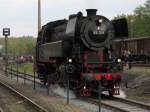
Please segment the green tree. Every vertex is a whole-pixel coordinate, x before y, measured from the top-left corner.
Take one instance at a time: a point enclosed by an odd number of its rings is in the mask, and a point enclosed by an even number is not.
[[[142,6],[137,7],[134,11],[134,14],[132,15],[124,15],[124,14],[116,16],[115,19],[124,18],[126,18],[128,22],[129,36],[132,37],[139,37],[150,36],[150,24],[149,26],[150,22],[150,0],[146,0],[148,1]]]
[[[136,19],[135,20],[136,34],[136,35],[145,36],[149,36],[150,34],[150,24],[149,26],[150,22],[150,0],[149,0],[142,6],[140,6],[136,8],[134,12],[135,14]]]
[[[33,55],[35,48],[36,39],[28,36],[29,37],[14,38],[8,38],[8,53],[11,55]],[[4,38],[1,38],[0,41],[0,45],[4,46],[3,47],[1,51],[4,53],[5,53],[5,47]]]

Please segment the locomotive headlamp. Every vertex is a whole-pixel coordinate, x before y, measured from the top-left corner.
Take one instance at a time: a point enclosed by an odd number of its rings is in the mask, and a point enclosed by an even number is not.
[[[102,24],[103,20],[104,19],[98,19],[96,22],[97,26],[100,26]]]
[[[103,22],[103,19],[99,19],[98,22],[101,23]]]
[[[117,62],[120,63],[121,63],[121,59],[118,59]]]
[[[72,63],[72,59],[70,57],[68,60],[69,63]]]

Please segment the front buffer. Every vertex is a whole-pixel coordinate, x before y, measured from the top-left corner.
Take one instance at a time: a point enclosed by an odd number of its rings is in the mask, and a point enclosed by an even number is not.
[[[81,77],[84,81],[84,85],[80,92],[81,96],[91,96],[91,93],[98,93],[99,80],[100,82],[101,80],[102,92],[104,91],[107,91],[109,94],[109,96],[118,95],[120,95],[120,84],[121,80],[122,72],[116,72],[114,73],[83,73],[82,72]]]

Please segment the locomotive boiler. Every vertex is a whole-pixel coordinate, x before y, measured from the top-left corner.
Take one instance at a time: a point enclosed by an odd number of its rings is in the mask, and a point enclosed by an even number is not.
[[[64,87],[66,79],[69,79],[70,83],[70,89],[74,90],[75,92],[79,93],[84,96],[88,96],[92,93],[98,91],[98,81],[101,80],[102,90],[104,91],[108,91],[110,95],[119,94],[119,84],[121,80],[122,74],[122,67],[121,60],[116,57],[113,57],[113,50],[111,46],[112,40],[117,37],[123,37],[128,35],[127,23],[125,19],[115,20],[111,21],[105,17],[100,15],[96,15],[97,9],[87,9],[87,16],[83,16],[82,12],[78,12],[77,14],[70,15],[68,20],[64,19],[51,22],[43,26],[39,34],[37,39],[36,52],[36,61],[35,63],[36,67],[36,71],[40,79],[44,84],[48,83],[49,84],[59,84]]]

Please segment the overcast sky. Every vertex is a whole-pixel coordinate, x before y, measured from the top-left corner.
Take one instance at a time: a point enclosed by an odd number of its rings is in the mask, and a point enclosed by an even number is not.
[[[142,5],[144,4],[146,0],[41,0],[42,4],[42,25],[50,21],[59,19],[68,18],[68,15],[82,11],[86,16],[85,9],[90,8],[96,8],[99,10],[98,13],[111,19],[112,18],[117,15],[124,13],[125,14],[132,14],[134,10],[137,6]],[[2,27],[10,27],[11,29],[11,36],[20,36],[27,35],[36,36],[37,32],[37,1],[39,0],[0,0],[0,29],[2,33]],[[1,32],[0,36],[2,36]]]

